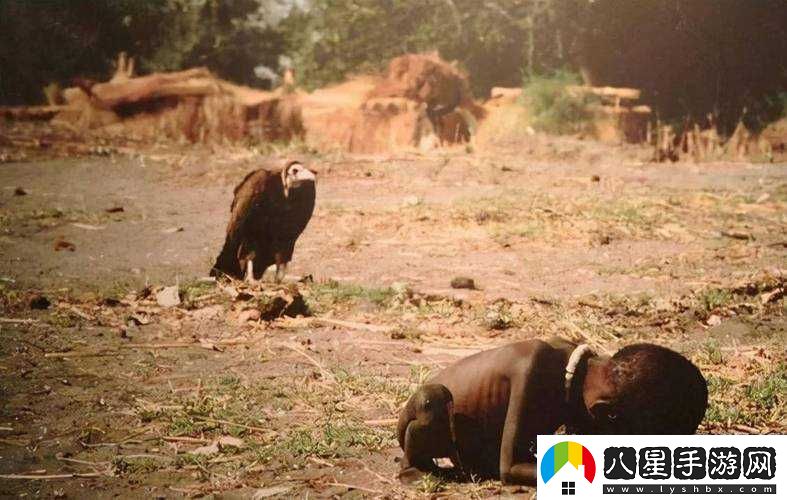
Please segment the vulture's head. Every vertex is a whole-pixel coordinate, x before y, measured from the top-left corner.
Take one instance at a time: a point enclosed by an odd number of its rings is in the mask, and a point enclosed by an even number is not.
[[[291,191],[310,186],[313,188],[316,181],[315,173],[306,168],[303,164],[297,161],[290,161],[282,172],[283,182],[285,197],[288,197]]]

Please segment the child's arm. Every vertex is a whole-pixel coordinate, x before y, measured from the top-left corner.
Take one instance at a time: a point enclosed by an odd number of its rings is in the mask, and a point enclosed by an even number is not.
[[[538,363],[544,351],[544,347],[537,347],[530,357],[517,359],[513,364],[512,371],[509,401],[503,430],[500,457],[500,479],[505,484],[521,484],[531,486],[536,485],[536,464],[531,462],[514,463],[514,453],[517,443],[522,443],[524,436],[524,418],[528,410],[528,406],[532,404],[532,397],[528,397],[529,388],[533,388],[531,380],[534,366]]]

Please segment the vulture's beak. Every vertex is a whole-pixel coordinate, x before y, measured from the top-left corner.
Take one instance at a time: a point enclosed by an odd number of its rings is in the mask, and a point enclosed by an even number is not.
[[[298,187],[306,183],[312,183],[316,182],[316,177],[315,173],[305,168],[301,168],[295,174],[291,176],[290,187]]]

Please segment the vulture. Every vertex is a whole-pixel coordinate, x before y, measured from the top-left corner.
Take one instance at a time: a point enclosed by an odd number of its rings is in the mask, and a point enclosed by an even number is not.
[[[315,203],[315,174],[298,161],[289,161],[281,171],[257,170],[250,172],[235,189],[225,242],[210,273],[211,277],[225,275],[239,279],[254,279],[260,279],[267,268],[275,263],[276,267],[275,281],[280,283],[293,254],[295,242],[307,225],[312,215]]]

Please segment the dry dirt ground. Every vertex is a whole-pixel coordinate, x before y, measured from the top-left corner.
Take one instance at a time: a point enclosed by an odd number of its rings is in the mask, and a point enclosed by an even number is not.
[[[658,164],[646,162],[647,150],[609,148],[570,140],[548,143],[472,153],[461,151],[376,157],[300,154],[318,173],[318,209],[298,245],[285,287],[202,281],[221,244],[234,184],[251,168],[276,161],[245,149],[149,149],[143,152],[60,158],[30,157],[0,164],[0,496],[163,498],[212,495],[217,498],[488,496],[533,495],[527,488],[502,487],[497,481],[455,484],[429,477],[411,488],[395,483],[397,448],[393,421],[402,402],[429,373],[467,354],[515,340],[558,335],[589,343],[602,353],[643,339],[668,345],[692,357],[709,379],[711,403],[702,432],[787,432],[784,293],[787,264],[787,170],[784,164],[746,163]],[[304,298],[311,315],[306,318],[255,319],[276,307],[276,297]],[[155,298],[162,287],[177,285],[181,304],[163,308]],[[453,290],[449,282],[458,275],[474,278],[477,290]]]

